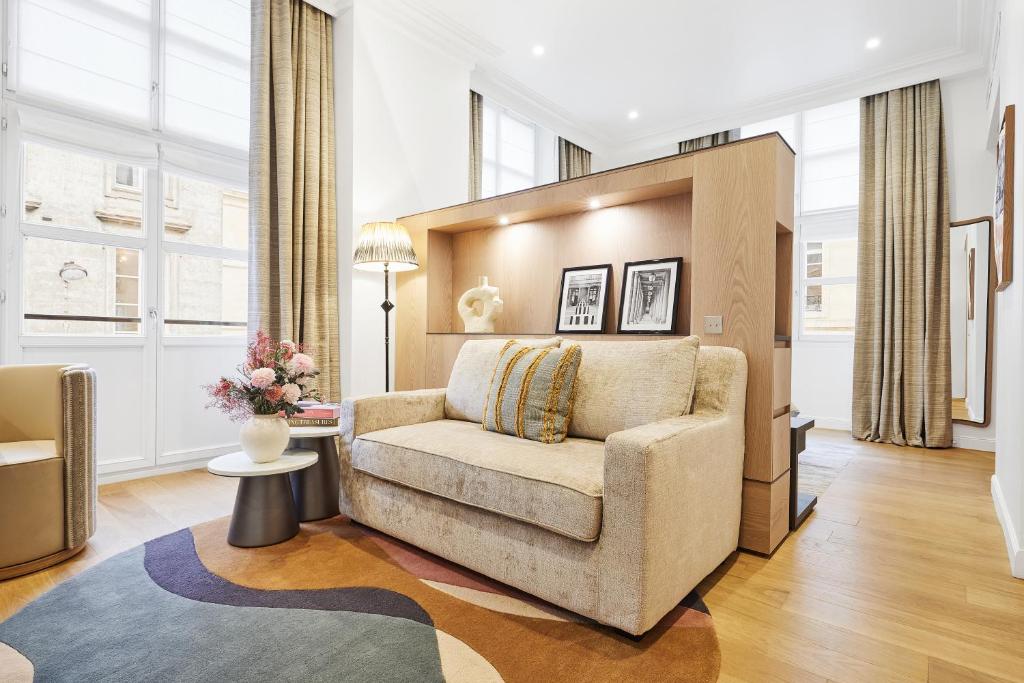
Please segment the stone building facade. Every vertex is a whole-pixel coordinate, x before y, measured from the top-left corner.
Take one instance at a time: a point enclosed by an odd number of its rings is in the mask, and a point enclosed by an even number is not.
[[[195,178],[165,174],[162,179],[163,226],[149,226],[145,217],[146,169],[36,143],[24,145],[23,222],[31,224],[67,227],[91,233],[143,237],[152,229],[160,230],[164,241],[243,250],[247,249],[248,194]],[[146,271],[146,249],[152,248],[149,240],[140,249],[36,237],[23,237],[24,313],[29,314],[145,317],[145,292],[147,287],[163,286],[163,318],[168,319],[241,322],[246,320],[246,262],[176,253],[161,248],[163,283]],[[22,329],[25,334],[131,335],[140,333],[139,323],[25,319]],[[245,328],[167,324],[165,334],[239,334]]]

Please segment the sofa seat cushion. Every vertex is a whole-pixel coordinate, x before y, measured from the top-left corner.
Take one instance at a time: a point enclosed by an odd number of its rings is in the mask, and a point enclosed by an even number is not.
[[[54,458],[58,457],[54,440],[31,440],[28,441],[0,442],[0,466],[19,464]]]
[[[438,420],[421,424],[397,427],[363,434],[354,441],[351,453],[352,467],[360,472],[535,525],[581,541],[595,541],[601,529],[603,485],[604,443],[571,437],[558,444],[546,444],[483,430],[479,424],[456,420]]]

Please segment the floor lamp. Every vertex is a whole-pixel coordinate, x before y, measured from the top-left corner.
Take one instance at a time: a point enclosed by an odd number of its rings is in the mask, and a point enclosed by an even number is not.
[[[385,392],[390,391],[389,328],[390,311],[396,306],[389,300],[389,273],[413,270],[419,267],[417,257],[412,245],[411,237],[403,226],[395,222],[373,222],[363,224],[353,258],[354,267],[361,270],[383,272],[384,276],[384,300],[381,306],[384,312],[385,374]]]

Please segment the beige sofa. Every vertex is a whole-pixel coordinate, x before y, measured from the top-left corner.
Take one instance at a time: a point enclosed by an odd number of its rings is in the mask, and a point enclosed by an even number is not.
[[[352,398],[342,402],[341,509],[353,519],[560,606],[637,636],[649,630],[737,547],[742,485],[746,359],[738,349],[702,346],[696,354],[695,387],[689,404],[686,348],[682,340],[584,342],[576,407],[566,442],[545,444],[481,430],[479,418],[494,362],[504,340],[466,342],[461,351],[447,389],[431,389]],[[645,414],[663,417],[643,424]]]

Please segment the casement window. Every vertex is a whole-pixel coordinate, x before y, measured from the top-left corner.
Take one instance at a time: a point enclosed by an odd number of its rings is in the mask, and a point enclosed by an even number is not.
[[[529,188],[554,181],[557,175],[555,149],[556,138],[553,133],[485,97],[483,109],[483,141],[482,196],[488,197]]]
[[[16,190],[20,273],[21,335],[70,336],[146,336],[146,318],[159,322],[164,336],[241,335],[246,321],[248,199],[244,189],[249,127],[249,3],[244,0],[209,0],[205,3],[108,0],[13,0],[4,7],[7,33],[4,101],[11,124],[5,140],[6,168],[19,176],[10,186]]]
[[[51,103],[150,130],[158,130],[178,139],[202,140],[227,148],[244,150],[248,143],[249,99],[250,4],[244,0],[205,0],[201,2],[159,2],[152,0],[10,0],[8,18],[10,36],[8,90],[17,92],[20,100]]]
[[[797,337],[806,341],[845,341],[852,338],[855,320],[859,165],[859,101],[852,100],[742,127],[742,137],[749,137],[777,130],[796,153],[795,213],[797,238],[795,248]]]

